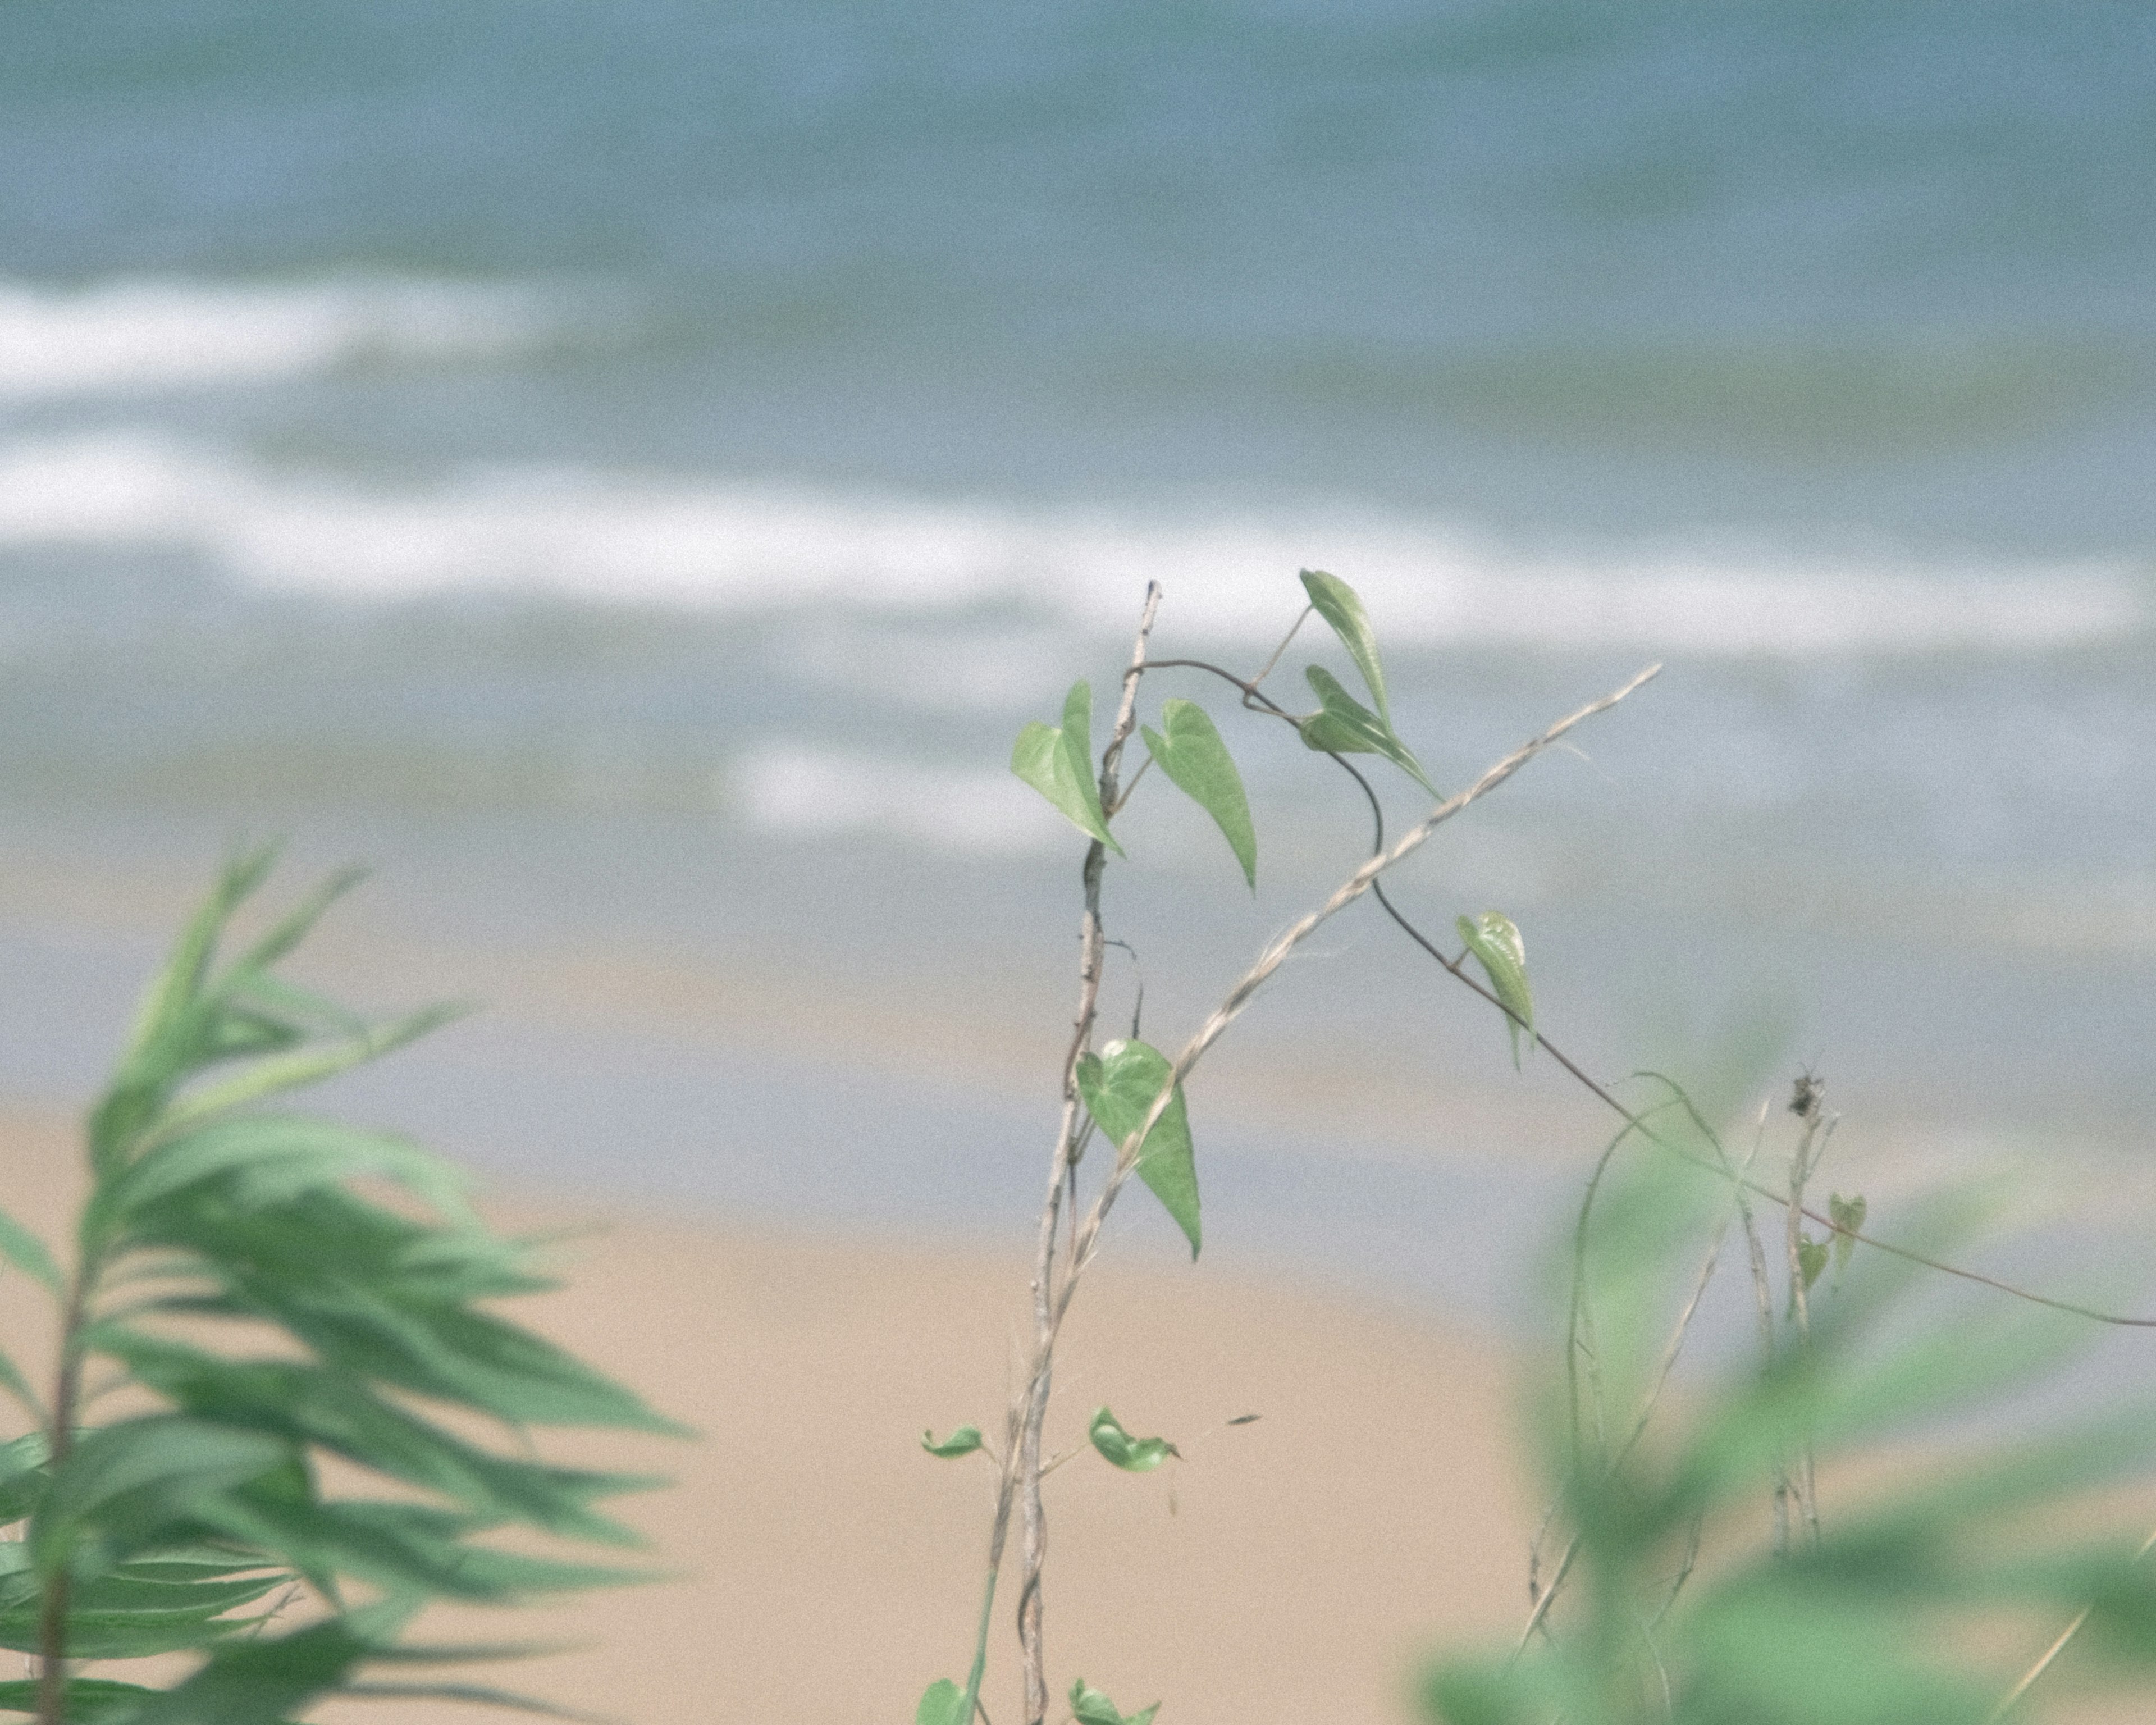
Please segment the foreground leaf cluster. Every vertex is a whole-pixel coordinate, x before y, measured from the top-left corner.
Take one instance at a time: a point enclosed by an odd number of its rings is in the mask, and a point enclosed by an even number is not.
[[[407,1141],[275,1108],[276,1099],[408,1042],[449,1015],[436,1009],[377,1025],[287,982],[275,969],[350,880],[334,881],[226,964],[218,963],[230,920],[268,872],[265,852],[233,864],[148,990],[116,1076],[89,1123],[90,1196],[77,1220],[71,1269],[14,1222],[0,1230],[0,1251],[50,1289],[64,1310],[62,1354],[50,1399],[40,1399],[11,1362],[0,1370],[38,1427],[0,1450],[0,1522],[23,1522],[24,1538],[0,1546],[0,1644],[43,1657],[40,1677],[0,1685],[0,1710],[106,1725],[272,1725],[338,1692],[515,1701],[470,1685],[362,1682],[367,1666],[458,1656],[400,1645],[402,1630],[424,1605],[443,1599],[499,1604],[637,1577],[639,1572],[501,1548],[485,1537],[512,1527],[622,1548],[636,1541],[596,1506],[648,1478],[552,1466],[530,1456],[527,1430],[545,1425],[676,1430],[629,1392],[489,1308],[494,1301],[548,1287],[525,1247],[481,1226],[448,1166]],[[192,1650],[205,1656],[192,1673],[166,1690],[71,1675],[70,1664]],[[384,1496],[326,1491],[321,1466],[333,1457],[392,1489]],[[116,1390],[126,1412],[99,1424],[90,1415]]]

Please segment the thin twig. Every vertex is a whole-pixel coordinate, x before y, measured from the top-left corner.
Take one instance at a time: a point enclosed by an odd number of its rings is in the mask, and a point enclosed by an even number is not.
[[[1075,1214],[1075,1163],[1091,1122],[1081,1104],[1075,1074],[1093,1034],[1104,959],[1104,938],[1100,907],[1106,850],[1097,839],[1088,847],[1082,876],[1085,901],[1081,927],[1081,997],[1063,1072],[1063,1109],[1041,1214],[1031,1289],[1035,1327],[1033,1353],[1012,1447],[1014,1467],[1006,1472],[1005,1497],[1016,1486],[1023,1525],[1022,1569],[1017,1615],[1024,1668],[1027,1725],[1043,1725],[1049,1704],[1041,1588],[1047,1532],[1041,1491],[1041,1435],[1052,1385],[1053,1357],[1057,1330],[1083,1262],[1082,1240],[1074,1231],[1069,1259],[1059,1279],[1055,1251],[1057,1230],[1066,1194]],[[1113,729],[1100,763],[1098,792],[1103,810],[1118,806],[1118,769],[1125,746],[1135,726],[1137,690],[1146,664],[1147,644],[1163,594],[1158,583],[1148,583]],[[991,1558],[992,1573],[1000,1558],[999,1547]]]
[[[2093,1603],[2083,1607],[2001,1699],[1987,1719],[1987,1725],[1998,1725],[2029,1690],[2083,1627],[2094,1609]],[[2133,1561],[2138,1563],[2156,1548],[2156,1530],[2153,1530],[2137,1551]]]

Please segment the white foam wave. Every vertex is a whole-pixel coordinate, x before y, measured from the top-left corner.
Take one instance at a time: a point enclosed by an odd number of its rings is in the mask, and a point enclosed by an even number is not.
[[[787,836],[823,837],[845,832],[877,832],[932,849],[1004,855],[1037,851],[1054,844],[1065,829],[1052,812],[1009,773],[950,768],[833,751],[775,744],[746,752],[734,761],[727,784],[732,798],[746,824],[758,830]]]
[[[476,471],[401,489],[289,473],[147,435],[116,435],[0,448],[0,544],[167,548],[192,554],[254,585],[384,600],[457,589],[530,592],[602,602],[716,608],[944,611],[1004,601],[1087,629],[1121,629],[1140,581],[1156,577],[1174,593],[1180,616],[1223,640],[1262,641],[1278,628],[1281,583],[1302,565],[1327,566],[1352,580],[1384,617],[1388,639],[1406,643],[1787,657],[1958,650],[2016,653],[2132,637],[2156,624],[2146,574],[2122,563],[1957,567],[1890,559],[1809,562],[1754,551],[1676,547],[1559,556],[1529,554],[1429,523],[1346,509],[1171,518],[579,472]]]
[[[290,284],[246,285],[144,279],[56,290],[0,280],[0,400],[53,399],[259,382],[322,372],[372,360],[420,360],[500,352],[527,346],[547,334],[552,320],[529,290],[434,280],[354,276]]]

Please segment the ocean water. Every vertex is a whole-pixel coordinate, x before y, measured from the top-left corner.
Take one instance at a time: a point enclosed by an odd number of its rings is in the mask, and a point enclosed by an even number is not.
[[[1067,1008],[1075,841],[1004,768],[1012,736],[1084,675],[1105,701],[1147,579],[1168,590],[1156,650],[1255,668],[1296,614],[1300,567],[1332,568],[1368,599],[1406,735],[1446,788],[1650,660],[1661,680],[1463,822],[1402,879],[1401,902],[1435,928],[1495,905],[1520,921],[1549,1033],[1611,1076],[1661,1061],[1707,1071],[1739,1030],[1829,1073],[1848,1138],[2133,1156],[2156,1101],[2156,19],[2128,6],[1183,3],[1034,11],[953,0],[240,6],[231,0],[19,1],[0,23],[0,983],[17,1029],[0,1089],[67,1101],[92,1081],[35,993],[89,1041],[109,1026],[147,937],[49,882],[194,879],[234,831],[290,833],[303,861],[368,855],[408,949],[562,954],[553,995],[594,951],[793,990],[792,1068],[757,1077],[753,1010],[712,1021],[693,1057],[649,1024],[568,1038],[512,1006],[498,1048],[374,1099],[513,1172],[868,1224],[918,1222],[921,1190],[1003,1193],[1008,1138],[1053,1101],[1031,1065]],[[1276,1232],[1309,1204],[1298,1156],[1362,1168],[1361,1219],[1401,1214],[1401,1167],[1433,1181],[1595,1147],[1546,1064],[1515,1081],[1496,1029],[1360,911],[1268,994],[1222,1108]],[[1369,842],[1360,802],[1325,762],[1250,721],[1231,731],[1260,814],[1261,891],[1245,896],[1219,839],[1155,785],[1132,809],[1111,911],[1163,1040]],[[755,1144],[825,1155],[872,1120],[880,1176],[772,1182]],[[576,1157],[627,1092],[656,1160]],[[1330,1102],[1281,1114],[1257,1081],[1268,1066]],[[1224,702],[1186,671],[1147,696]]]

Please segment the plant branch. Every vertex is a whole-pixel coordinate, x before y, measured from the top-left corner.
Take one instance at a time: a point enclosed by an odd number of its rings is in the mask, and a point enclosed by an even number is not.
[[[1017,1495],[1023,1526],[1022,1570],[1017,1616],[1024,1669],[1027,1725],[1043,1725],[1049,1703],[1040,1587],[1046,1543],[1040,1440],[1052,1385],[1053,1356],[1057,1331],[1081,1263],[1079,1237],[1073,1233],[1070,1259],[1061,1278],[1056,1275],[1055,1238],[1065,1196],[1075,1209],[1075,1166],[1091,1121],[1081,1105],[1076,1083],[1077,1067],[1093,1035],[1106,952],[1100,905],[1106,848],[1097,840],[1088,846],[1084,867],[1080,1004],[1062,1074],[1063,1106],[1040,1223],[1031,1290],[1035,1333],[1029,1373],[1014,1420],[989,1566],[992,1575],[999,1566],[1013,1492]],[[1115,722],[1099,768],[1098,793],[1103,810],[1118,808],[1118,770],[1126,744],[1135,726],[1137,691],[1146,665],[1147,645],[1163,593],[1157,583],[1148,583]]]
[[[2117,1327],[2156,1328],[2156,1318],[2112,1313],[2050,1296],[1935,1258],[1854,1229],[1806,1208],[1802,1215],[1830,1232],[1912,1264],[2051,1309]],[[1379,886],[1373,894],[1404,932],[1459,981],[1523,1029],[1530,1028],[1465,968],[1466,953],[1450,958],[1397,910]],[[1293,723],[1294,716],[1260,693],[1255,684],[1206,660],[1179,659],[1151,660],[1147,669],[1189,668],[1208,672],[1239,689],[1251,708]],[[1587,1072],[1535,1026],[1536,1045],[1578,1083],[1621,1117],[1638,1124],[1637,1117],[1604,1086]],[[1745,1191],[1780,1206],[1789,1204],[1789,1196],[1748,1178],[1741,1181]],[[1640,1126],[1640,1129],[1658,1147],[1711,1172],[1713,1168]],[[1333,757],[1372,795],[1366,780],[1337,754]]]
[[[1172,1101],[1178,1087],[1288,957],[1323,923],[1369,891],[1382,874],[1420,848],[1440,826],[1507,781],[1520,768],[1578,725],[1616,705],[1658,673],[1660,665],[1648,667],[1618,689],[1579,708],[1491,766],[1466,789],[1439,803],[1393,845],[1367,860],[1318,906],[1275,937],[1185,1045],[1139,1126],[1120,1147],[1116,1162],[1081,1229],[1071,1286],[1096,1249],[1100,1230],[1123,1186],[1136,1170],[1138,1151]]]

